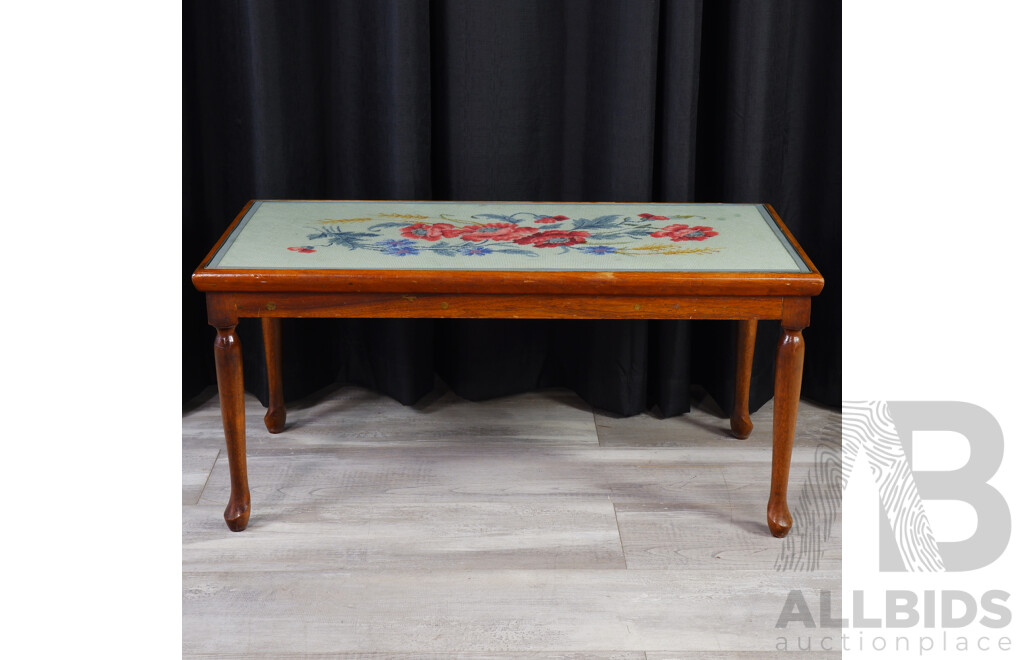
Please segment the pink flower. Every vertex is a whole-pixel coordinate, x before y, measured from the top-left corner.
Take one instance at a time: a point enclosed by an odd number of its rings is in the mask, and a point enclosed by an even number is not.
[[[649,213],[642,213],[637,215],[639,217],[651,220],[667,220],[670,219],[666,216],[659,216],[653,215]]]
[[[708,238],[719,235],[717,231],[713,231],[711,227],[703,226],[697,226],[691,227],[685,224],[675,224],[666,226],[660,230],[651,233],[650,236],[655,237],[667,237],[674,242],[695,240],[702,241]]]
[[[562,215],[555,216],[550,216],[539,218],[534,221],[537,223],[551,223],[560,222],[570,219],[566,216]]]
[[[524,236],[534,233],[537,229],[528,227],[523,228],[511,223],[490,223],[486,224],[464,228],[458,237],[468,241],[482,241],[486,240],[505,241],[515,240]]]
[[[436,241],[442,238],[450,238],[458,236],[466,230],[463,228],[457,228],[448,223],[435,223],[431,224],[421,223],[417,223],[404,227],[400,231],[401,235],[407,238]]]
[[[587,231],[547,230],[514,240],[517,244],[526,245],[532,244],[536,248],[552,247],[560,247],[573,245],[586,242],[585,239],[591,235]]]
[[[299,247],[288,247],[287,250],[294,251],[302,253],[311,253],[317,251],[311,246],[303,246]]]

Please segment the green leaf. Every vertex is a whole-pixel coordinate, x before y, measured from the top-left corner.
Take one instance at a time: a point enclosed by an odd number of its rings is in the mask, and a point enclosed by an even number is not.
[[[607,215],[591,219],[584,218],[580,218],[573,221],[573,229],[577,230],[609,228],[617,227],[620,223],[618,221],[619,215]]]

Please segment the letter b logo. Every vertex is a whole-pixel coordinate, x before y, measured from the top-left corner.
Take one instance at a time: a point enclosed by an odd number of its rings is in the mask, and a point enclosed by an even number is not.
[[[844,483],[859,452],[866,454],[880,494],[880,570],[886,571],[968,571],[984,567],[997,559],[1009,544],[1011,521],[1009,508],[1001,494],[987,482],[997,471],[1003,457],[1003,434],[996,419],[982,407],[962,402],[849,402],[844,404],[843,426],[844,446]],[[951,431],[961,435],[969,442],[970,452],[968,462],[958,469],[947,471],[912,471],[912,436],[915,431]],[[922,503],[926,500],[956,500],[969,504],[977,514],[977,529],[971,538],[955,542],[936,542]]]

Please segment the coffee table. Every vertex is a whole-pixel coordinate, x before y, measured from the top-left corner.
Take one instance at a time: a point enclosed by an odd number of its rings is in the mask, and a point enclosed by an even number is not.
[[[784,537],[792,526],[787,490],[804,355],[803,329],[809,325],[811,297],[819,294],[825,282],[770,204],[620,204],[602,203],[253,200],[246,205],[193,274],[193,284],[206,294],[209,323],[217,330],[213,348],[232,488],[224,517],[231,531],[245,530],[251,513],[247,478],[241,349],[236,327],[240,317],[261,318],[271,400],[264,420],[271,434],[284,431],[286,414],[281,383],[281,318],[733,319],[738,321],[735,402],[730,425],[735,437],[747,438],[752,429],[747,407],[757,319],[779,319],[782,328],[776,356],[772,469],[766,521],[773,536]]]

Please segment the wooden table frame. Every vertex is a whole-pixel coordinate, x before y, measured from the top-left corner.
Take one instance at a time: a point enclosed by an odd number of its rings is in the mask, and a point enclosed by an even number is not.
[[[804,352],[802,330],[809,325],[811,297],[821,292],[824,280],[772,207],[765,207],[809,269],[809,273],[721,272],[668,272],[325,270],[289,269],[236,270],[206,268],[251,205],[250,200],[192,275],[194,286],[206,294],[209,322],[217,331],[214,348],[218,387],[230,470],[231,493],[224,517],[231,531],[244,531],[250,517],[250,497],[247,479],[242,358],[236,327],[241,317],[261,318],[268,375],[270,403],[264,420],[270,433],[283,432],[286,418],[281,380],[281,318],[500,318],[545,319],[729,319],[738,320],[735,402],[731,417],[732,433],[741,440],[753,431],[747,408],[757,320],[780,319],[782,331],[776,351],[772,471],[767,513],[768,526],[773,536],[784,537],[793,525],[787,502],[787,487],[800,391]]]

